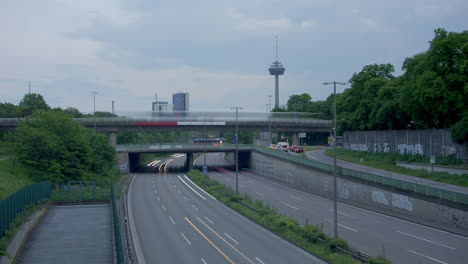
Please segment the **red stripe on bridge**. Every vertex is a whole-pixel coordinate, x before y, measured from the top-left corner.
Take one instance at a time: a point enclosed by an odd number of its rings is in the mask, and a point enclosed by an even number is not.
[[[178,123],[176,122],[137,122],[134,124],[139,125],[157,125],[170,126],[174,125],[175,127]]]

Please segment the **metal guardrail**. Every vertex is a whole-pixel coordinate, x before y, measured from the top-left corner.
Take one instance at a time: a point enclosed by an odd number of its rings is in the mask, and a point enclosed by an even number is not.
[[[36,204],[43,200],[48,200],[51,196],[51,182],[42,182],[40,183],[30,184],[23,187],[3,200],[0,200],[0,238],[6,235],[6,234],[10,229],[11,225],[17,216],[27,207],[31,205]]]
[[[117,264],[121,264],[125,263],[124,258],[122,243],[120,224],[119,217],[117,210],[118,205],[116,203],[113,182],[111,185],[111,202],[113,219],[114,239],[115,250],[116,256]]]
[[[356,178],[380,184],[390,186],[393,188],[406,191],[410,191],[427,196],[433,197],[459,203],[466,204],[468,205],[468,195],[466,194],[456,192],[428,186],[398,179],[391,178],[360,171],[339,167],[338,168],[338,173],[342,175]],[[307,159],[289,155],[280,151],[256,146],[251,147],[257,151],[284,159],[297,163],[329,172],[333,172],[333,166],[331,165]]]

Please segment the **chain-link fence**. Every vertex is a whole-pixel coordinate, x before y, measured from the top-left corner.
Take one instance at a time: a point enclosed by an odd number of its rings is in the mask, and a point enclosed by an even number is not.
[[[20,189],[3,200],[0,200],[0,238],[6,235],[6,234],[10,229],[12,223],[19,214],[27,207],[32,205],[37,204],[42,201],[50,199],[51,195],[51,182],[40,182],[42,183],[30,184],[25,186]]]
[[[411,191],[420,194],[437,198],[465,204],[468,204],[468,195],[466,194],[456,192],[433,187],[406,181],[389,177],[382,176],[360,171],[338,167],[338,173],[341,175],[357,178],[368,181],[393,187],[394,188],[406,191]],[[304,165],[329,172],[333,172],[333,165],[331,165],[299,157],[294,156],[275,150],[262,147],[252,146],[256,151]]]

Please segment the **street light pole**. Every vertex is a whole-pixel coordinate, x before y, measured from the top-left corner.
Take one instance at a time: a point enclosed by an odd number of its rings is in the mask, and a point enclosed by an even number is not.
[[[236,131],[235,135],[236,141],[236,152],[235,156],[236,170],[236,194],[238,194],[239,193],[238,188],[238,152],[238,145],[239,141],[238,134],[238,110],[240,109],[244,109],[241,107],[234,107],[230,109],[236,109]]]
[[[95,97],[98,92],[92,91],[94,92],[90,92],[93,93],[93,116],[95,114],[96,110]]]
[[[203,143],[204,147],[204,161],[203,168],[202,168],[204,173],[205,172],[206,162],[206,116],[204,116],[204,126],[203,139],[204,145]]]
[[[334,207],[334,238],[338,238],[338,231],[337,224],[338,220],[337,211],[337,202],[338,198],[337,185],[337,180],[336,151],[336,147],[337,143],[336,138],[337,131],[336,126],[337,119],[336,118],[336,84],[344,85],[347,83],[343,83],[334,81],[335,82],[326,82],[322,84],[326,85],[333,84],[334,86],[334,119],[333,124],[334,122],[333,135],[334,159],[334,181],[333,179],[334,185],[334,201],[333,199]]]
[[[115,115],[115,102],[117,101],[112,100],[112,114]]]

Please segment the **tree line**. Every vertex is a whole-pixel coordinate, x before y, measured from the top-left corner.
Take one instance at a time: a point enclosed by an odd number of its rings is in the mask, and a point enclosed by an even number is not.
[[[430,42],[428,50],[405,59],[402,66],[403,74],[399,77],[394,76],[394,66],[390,64],[379,64],[367,65],[358,73],[353,74],[349,81],[350,87],[337,95],[337,114],[338,132],[353,130],[385,130],[439,128],[452,128],[452,138],[459,143],[468,143],[468,30],[458,33],[439,28],[434,31],[434,37]],[[305,93],[300,95],[292,95],[285,106],[273,108],[273,111],[321,112],[331,117],[333,112],[333,93],[324,101],[313,101],[310,95]]]
[[[35,173],[29,176],[36,181],[49,180],[57,184],[75,180],[95,180],[100,181],[108,179],[115,163],[116,155],[115,149],[111,146],[106,135],[94,131],[86,128],[71,118],[75,117],[85,117],[90,115],[85,115],[74,108],[61,109],[49,107],[41,95],[37,94],[26,94],[18,105],[7,103],[0,103],[0,118],[24,118],[16,130],[11,132],[0,132],[0,147],[8,149],[10,153],[14,155],[14,159],[34,169]]]

